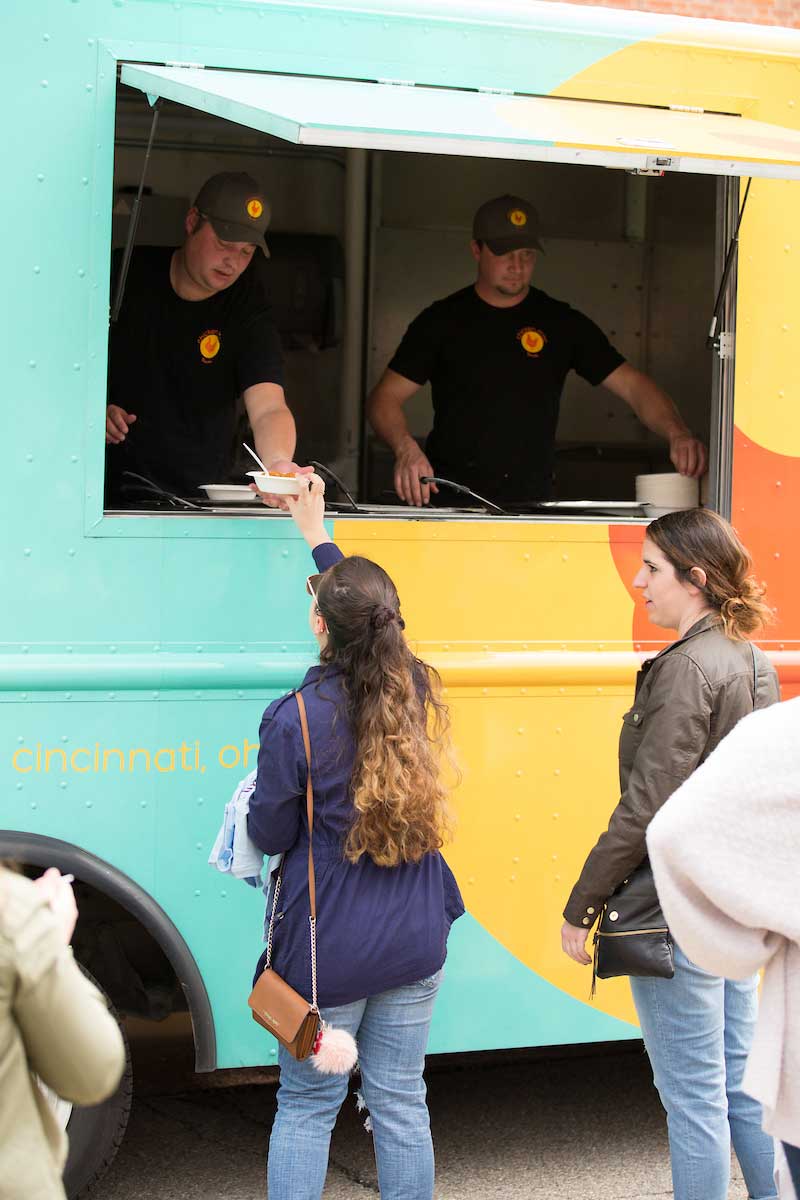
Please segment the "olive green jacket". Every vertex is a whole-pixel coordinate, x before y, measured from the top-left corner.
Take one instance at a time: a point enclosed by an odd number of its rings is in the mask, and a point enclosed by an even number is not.
[[[762,651],[747,642],[736,642],[725,636],[716,616],[705,616],[682,637],[644,664],[638,676],[633,707],[624,714],[619,746],[619,768],[621,797],[607,827],[590,853],[563,913],[568,923],[589,928],[599,916],[604,901],[646,856],[645,834],[650,821],[672,793],[683,783],[745,714],[779,701],[777,674]]]
[[[115,1090],[123,1071],[125,1054],[121,1035],[102,995],[81,973],[40,891],[29,880],[0,867],[0,1199],[5,1200],[65,1200],[61,1176],[67,1152],[67,1138],[57,1123],[33,1073],[62,1098],[80,1105],[98,1104]]]

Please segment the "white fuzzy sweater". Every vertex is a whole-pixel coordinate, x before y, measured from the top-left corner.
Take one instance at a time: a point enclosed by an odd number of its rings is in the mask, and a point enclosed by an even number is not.
[[[765,965],[758,1024],[744,1082],[745,1089],[763,1104],[765,1130],[793,1145],[800,1145],[800,702],[799,698],[755,712],[742,719],[712,754],[669,799],[650,824],[646,837],[657,889],[669,927],[686,955],[701,967],[720,976],[743,979]]]

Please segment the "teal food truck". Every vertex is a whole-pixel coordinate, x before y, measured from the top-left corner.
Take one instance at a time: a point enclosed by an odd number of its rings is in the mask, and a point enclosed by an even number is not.
[[[321,461],[346,485],[328,490],[330,530],[345,552],[376,557],[397,580],[411,641],[443,674],[463,781],[454,797],[459,831],[449,853],[469,910],[456,927],[430,1047],[434,1053],[611,1041],[638,1036],[627,988],[611,983],[589,1004],[587,978],[559,951],[559,913],[585,853],[615,800],[615,740],[640,655],[657,645],[628,590],[648,513],[634,500],[633,476],[669,468],[664,450],[619,402],[572,378],[564,394],[557,450],[559,493],[551,507],[501,513],[483,507],[407,509],[392,492],[392,457],[366,426],[364,400],[411,318],[432,300],[470,281],[470,217],[485,198],[505,192],[530,196],[541,210],[548,253],[536,279],[594,316],[626,356],[668,387],[711,452],[709,503],[735,518],[781,611],[768,647],[790,695],[798,680],[798,592],[789,550],[800,483],[800,420],[791,330],[800,326],[796,268],[800,154],[800,33],[518,0],[281,0],[14,0],[6,9],[7,182],[3,513],[4,643],[0,657],[2,775],[0,853],[34,873],[52,864],[75,874],[80,915],[74,950],[124,1017],[190,1016],[198,1071],[275,1063],[275,1046],[250,1018],[245,997],[261,947],[263,896],[212,871],[207,862],[226,799],[255,762],[259,718],[267,702],[296,683],[313,657],[302,586],[311,561],[287,514],[242,500],[244,461],[210,493],[171,497],[144,491],[113,507],[103,501],[111,262],[137,222],[134,246],[179,244],[184,215],[204,180],[218,170],[248,171],[271,199],[269,289],[285,355],[287,399],[298,425],[297,462]],[[130,1081],[100,1110],[63,1110],[72,1145],[66,1185],[74,1198],[99,1176],[120,1142],[130,1102]],[[413,434],[430,429],[431,395],[424,388],[407,409]],[[728,252],[738,227],[744,179],[753,181],[735,260]],[[718,291],[717,327],[710,350],[705,337]]]

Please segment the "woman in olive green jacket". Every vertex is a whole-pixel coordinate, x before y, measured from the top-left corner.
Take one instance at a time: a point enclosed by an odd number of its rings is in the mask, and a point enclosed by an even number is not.
[[[645,665],[639,673],[633,706],[624,716],[619,748],[621,797],[606,829],[590,853],[564,910],[562,949],[578,963],[589,965],[585,941],[607,898],[646,857],[646,830],[653,816],[744,715],[779,700],[777,675],[764,654],[747,640],[771,615],[762,599],[763,589],[750,574],[751,560],[730,525],[711,511],[696,509],[667,514],[648,526],[635,587],[641,589],[651,622],[678,632],[678,639]],[[761,1130],[761,1107],[743,1092],[741,1082],[754,1030],[757,1004],[757,976],[743,982],[725,980],[701,971],[676,944],[674,978],[631,978],[633,996],[656,1084],[667,1113],[675,1200],[727,1200],[732,1140],[752,1200],[773,1200],[773,1143]],[[719,812],[719,837],[725,838],[725,813]]]
[[[35,1076],[62,1098],[80,1105],[97,1104],[113,1093],[119,1083],[125,1059],[122,1037],[101,993],[82,975],[68,946],[78,913],[69,882],[53,869],[33,882],[0,866],[0,1195],[3,1200],[65,1200],[61,1176],[68,1146]]]

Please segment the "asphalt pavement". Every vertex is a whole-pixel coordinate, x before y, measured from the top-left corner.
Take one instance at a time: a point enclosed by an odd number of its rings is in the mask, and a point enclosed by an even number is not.
[[[436,1200],[489,1200],[493,1197],[571,1200],[645,1200],[672,1196],[664,1117],[640,1043],[585,1057],[533,1057],[432,1060],[428,1072],[429,1100],[437,1163]],[[92,1194],[92,1200],[262,1200],[266,1194],[264,1165],[269,1131],[275,1108],[275,1083],[255,1083],[256,1073],[221,1073],[202,1079],[180,1068],[150,1063],[140,1073],[129,1129],[115,1164]],[[356,1108],[353,1086],[334,1131],[325,1200],[365,1200],[378,1194],[371,1139]],[[735,1163],[729,1200],[746,1200],[746,1191]]]

